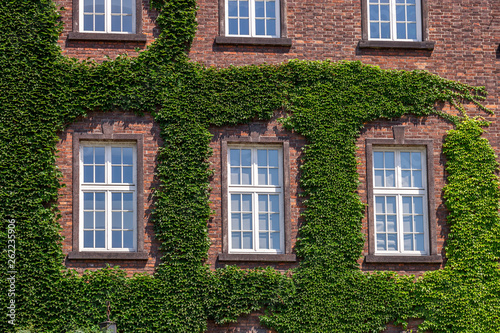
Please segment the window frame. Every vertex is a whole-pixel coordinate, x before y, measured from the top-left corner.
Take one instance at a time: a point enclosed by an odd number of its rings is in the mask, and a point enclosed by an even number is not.
[[[73,187],[72,191],[73,195],[72,204],[73,204],[72,247],[72,251],[68,255],[68,259],[112,259],[135,260],[148,260],[148,255],[144,250],[144,214],[143,159],[143,134],[116,134],[110,133],[98,134],[74,133],[72,138],[73,166]],[[129,145],[133,144],[135,147],[136,165],[135,172],[135,198],[134,203],[136,208],[135,221],[135,239],[134,237],[135,248],[133,252],[128,249],[121,249],[111,248],[110,250],[92,249],[83,249],[83,237],[82,233],[83,229],[83,195],[81,195],[85,189],[100,188],[103,186],[82,186],[80,182],[83,181],[83,171],[81,167],[81,151],[83,146],[96,144],[112,146]],[[122,183],[117,186],[129,186]]]
[[[256,35],[256,27],[255,20],[256,22],[255,11],[255,4],[256,0],[247,0],[249,4],[248,11],[249,9],[249,14],[248,18],[249,22],[249,35],[240,35],[242,34],[230,35],[229,32],[229,28],[226,29],[225,37],[239,37],[262,38],[281,38],[281,0],[275,0],[276,6],[276,11],[280,14],[275,16],[276,24],[276,35]],[[224,0],[225,7],[224,8],[225,23],[225,27],[229,27],[228,2],[231,0]],[[240,0],[234,0],[239,2]],[[263,0],[265,4],[266,0]]]
[[[368,210],[368,252],[365,256],[365,263],[425,263],[438,264],[442,263],[442,257],[437,251],[437,223],[435,199],[434,176],[434,142],[430,139],[411,139],[405,138],[405,126],[393,126],[394,139],[376,139],[370,138],[365,140],[366,154],[366,178]],[[428,234],[427,238],[428,246],[428,251],[426,255],[418,254],[409,255],[405,253],[386,253],[382,254],[376,251],[376,231],[374,201],[373,151],[381,147],[390,147],[398,149],[425,149],[425,157],[426,177],[421,181],[426,182],[427,194],[427,201],[424,201],[427,211]]]
[[[136,16],[137,14],[137,2],[141,0],[131,0],[135,3],[131,6],[136,8],[136,11],[132,10],[132,32],[115,31],[111,31],[111,17],[114,15],[111,11],[111,0],[105,0],[105,10],[104,14],[105,20],[105,31],[87,31],[83,30],[84,28],[84,24],[79,24],[80,27],[79,32],[84,33],[92,33],[111,34],[109,33],[116,34],[136,34],[137,24]],[[79,23],[84,21],[84,8],[83,10],[85,0],[79,0]],[[94,20],[94,29],[95,27],[95,18]],[[133,24],[135,20],[135,24]],[[95,17],[95,10],[94,15]]]
[[[222,175],[221,180],[222,186],[221,190],[222,244],[222,253],[219,253],[218,260],[222,262],[226,261],[269,262],[296,262],[296,255],[292,253],[291,242],[291,221],[290,216],[291,212],[290,201],[290,164],[289,141],[275,137],[271,137],[249,136],[250,137],[229,137],[221,139],[221,169]],[[247,252],[238,250],[234,251],[230,250],[230,245],[229,241],[230,231],[229,221],[230,209],[229,174],[229,148],[238,147],[267,148],[280,148],[282,155],[281,162],[282,168],[280,180],[282,185],[282,204],[283,212],[280,217],[282,220],[282,249],[279,253],[271,251],[255,251],[256,249]],[[259,235],[254,232],[254,235]]]

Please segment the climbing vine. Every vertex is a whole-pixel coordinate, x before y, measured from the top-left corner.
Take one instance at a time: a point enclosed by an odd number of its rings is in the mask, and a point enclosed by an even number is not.
[[[124,332],[203,332],[210,318],[219,323],[235,322],[239,315],[266,308],[262,323],[281,332],[379,332],[391,321],[403,322],[412,317],[425,319],[420,329],[436,332],[496,332],[500,327],[500,305],[498,187],[496,155],[482,135],[483,120],[449,115],[433,107],[437,101],[448,102],[461,110],[461,100],[481,106],[486,91],[421,71],[387,71],[358,62],[292,61],[279,65],[244,66],[215,69],[188,61],[186,53],[196,30],[196,0],[151,1],[160,13],[157,20],[162,32],[154,44],[135,58],[123,56],[99,64],[89,61],[80,62],[62,56],[56,43],[61,29],[57,8],[51,0],[9,0],[0,2],[0,239],[2,244],[0,294],[2,316],[9,311],[8,223],[15,219],[16,251],[16,328],[2,318],[0,330],[10,332],[22,327],[41,332],[63,332],[92,327],[105,320],[105,301],[113,303],[113,319]],[[162,262],[153,276],[139,275],[127,279],[123,270],[108,268],[79,275],[64,266],[56,201],[61,175],[55,166],[57,134],[87,111],[109,112],[115,110],[153,113],[164,143],[159,155],[158,176],[161,181],[154,213],[156,238],[161,242]],[[449,134],[443,149],[447,157],[448,186],[444,189],[450,228],[446,267],[417,279],[388,272],[362,273],[357,264],[364,242],[360,229],[364,208],[356,191],[358,184],[354,143],[365,123],[381,118],[393,119],[409,114],[419,117],[437,115],[457,124]],[[206,222],[211,214],[208,200],[209,188],[210,126],[226,126],[270,119],[276,110],[284,110],[288,116],[282,120],[285,127],[308,138],[300,182],[307,198],[305,216],[295,250],[301,261],[299,267],[285,276],[270,268],[247,270],[231,267],[210,271],[204,263],[209,246]]]

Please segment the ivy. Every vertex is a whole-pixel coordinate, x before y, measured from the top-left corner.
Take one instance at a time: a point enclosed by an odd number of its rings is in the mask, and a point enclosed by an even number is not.
[[[219,323],[235,322],[240,315],[265,308],[262,323],[280,332],[380,332],[388,322],[404,323],[409,317],[425,319],[420,329],[436,332],[486,332],[500,329],[500,281],[498,263],[500,247],[499,198],[496,157],[488,141],[480,137],[486,122],[464,116],[461,101],[472,102],[483,110],[484,89],[446,80],[428,72],[384,70],[358,62],[294,61],[278,65],[208,68],[188,60],[186,55],[196,30],[196,0],[152,0],[152,5],[159,10],[158,24],[162,30],[158,39],[135,59],[123,56],[100,63],[64,58],[56,44],[61,28],[56,6],[49,0],[9,0],[0,2],[0,182],[1,265],[0,300],[3,313],[8,313],[7,225],[10,219],[16,219],[16,321],[19,327],[42,332],[74,332],[81,329],[96,330],[96,324],[106,319],[106,300],[111,301],[112,318],[124,332],[203,332],[209,318]],[[89,111],[110,112],[116,110],[151,112],[160,127],[163,140],[157,170],[161,185],[155,194],[154,218],[156,238],[161,242],[162,262],[153,276],[140,274],[127,278],[124,271],[113,267],[79,274],[64,267],[56,201],[61,175],[55,166],[57,134]],[[455,123],[457,128],[449,132],[443,149],[447,159],[448,183],[444,190],[450,228],[445,269],[426,273],[419,279],[390,272],[361,273],[357,263],[365,241],[360,230],[364,207],[357,193],[358,181],[355,141],[365,123],[381,118],[394,119],[409,114],[419,117],[437,115]],[[206,224],[212,212],[209,207],[210,126],[228,126],[270,119],[277,109],[289,115],[281,120],[286,128],[307,137],[300,183],[307,199],[304,219],[295,250],[300,259],[300,266],[284,275],[272,268],[245,270],[230,266],[212,271],[204,264],[210,244]],[[448,102],[462,112],[462,116],[452,116],[434,108],[436,101]],[[0,329],[6,333],[15,329],[2,319]]]

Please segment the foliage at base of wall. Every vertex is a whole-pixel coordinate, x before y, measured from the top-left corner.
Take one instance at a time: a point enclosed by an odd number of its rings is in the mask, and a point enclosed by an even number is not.
[[[500,330],[500,306],[498,188],[496,157],[488,142],[481,138],[483,121],[451,116],[433,108],[436,101],[447,101],[461,110],[460,101],[472,102],[481,107],[485,90],[447,80],[423,71],[389,71],[355,62],[323,62],[293,61],[283,64],[214,69],[187,61],[185,51],[194,36],[196,4],[193,0],[154,1],[160,12],[158,23],[163,31],[156,43],[136,58],[123,57],[100,64],[63,58],[56,44],[60,29],[56,8],[50,0],[0,1],[0,238],[2,246],[0,292],[1,313],[6,314],[10,299],[8,236],[7,225],[15,220],[15,304],[17,325],[37,331],[65,332],[94,326],[106,319],[105,301],[112,301],[112,318],[124,332],[202,332],[209,318],[219,323],[234,322],[238,316],[264,307],[267,312],[261,322],[279,332],[379,332],[388,322],[417,317],[425,319],[422,328],[438,332],[483,332]],[[153,112],[164,140],[157,172],[162,184],[156,194],[155,225],[163,256],[155,276],[137,275],[129,279],[121,269],[109,268],[80,275],[64,267],[56,202],[60,175],[54,164],[57,134],[89,110]],[[209,207],[209,126],[224,126],[269,119],[276,110],[284,110],[290,115],[282,121],[287,128],[308,138],[300,181],[307,197],[305,219],[296,248],[301,266],[286,276],[272,269],[242,270],[232,266],[212,272],[204,265],[209,245],[206,222],[211,214]],[[364,242],[360,229],[364,208],[356,192],[359,177],[356,171],[355,140],[365,123],[380,118],[394,119],[408,114],[420,117],[437,115],[458,124],[445,141],[449,182],[445,190],[450,226],[446,269],[428,273],[418,280],[388,272],[365,274],[356,265]],[[5,333],[16,329],[3,319],[0,328]]]

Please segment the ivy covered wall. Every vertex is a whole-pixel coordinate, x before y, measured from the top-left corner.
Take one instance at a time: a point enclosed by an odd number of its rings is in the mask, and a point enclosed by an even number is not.
[[[402,322],[411,317],[424,319],[421,329],[436,332],[491,332],[500,329],[500,280],[498,264],[500,246],[499,197],[496,156],[487,140],[481,137],[486,122],[466,116],[460,102],[472,102],[482,109],[485,89],[447,80],[423,71],[390,71],[356,62],[327,62],[293,61],[279,65],[209,68],[187,60],[186,52],[195,32],[196,1],[192,0],[152,1],[160,13],[157,21],[162,33],[154,44],[135,58],[122,57],[101,64],[64,58],[56,44],[61,27],[55,5],[49,0],[12,0],[0,2],[0,198],[1,279],[0,300],[4,314],[9,313],[11,281],[8,225],[15,219],[15,326],[0,320],[0,331],[9,332],[21,327],[42,332],[62,332],[91,327],[105,320],[105,301],[113,303],[113,319],[124,332],[203,332],[209,318],[221,323],[235,321],[238,315],[264,308],[268,310],[261,323],[280,332],[379,332],[391,321]],[[159,156],[158,176],[162,184],[156,194],[154,217],[156,237],[161,242],[162,262],[153,276],[139,275],[127,279],[123,270],[111,268],[79,275],[64,267],[56,201],[60,174],[55,165],[55,145],[62,130],[90,110],[105,112],[124,110],[153,113],[164,143]],[[204,264],[209,244],[206,225],[211,213],[208,200],[210,126],[226,126],[268,119],[280,108],[289,115],[282,120],[285,126],[307,138],[301,183],[307,198],[303,224],[295,250],[301,262],[298,268],[285,276],[272,269],[244,270],[232,267],[210,271]],[[409,114],[421,117],[434,114],[456,123],[456,128],[448,133],[444,149],[447,159],[448,184],[444,191],[450,224],[446,267],[417,279],[389,272],[361,273],[357,264],[365,240],[360,231],[364,208],[356,191],[358,184],[354,143],[365,123],[380,118],[396,118]],[[463,113],[456,117],[435,109],[436,101],[448,102]]]

